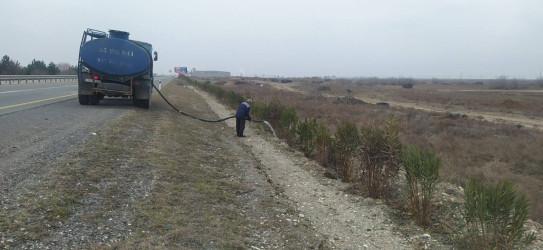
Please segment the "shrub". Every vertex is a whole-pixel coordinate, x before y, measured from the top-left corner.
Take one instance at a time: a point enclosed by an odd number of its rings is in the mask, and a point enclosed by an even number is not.
[[[273,100],[267,104],[266,115],[270,122],[272,122],[277,126],[279,122],[281,115],[285,109],[286,107],[281,104],[277,99]]]
[[[358,130],[356,127],[356,125],[347,121],[343,121],[338,127],[335,135],[336,139],[334,144],[335,150],[335,157],[337,161],[336,170],[337,173],[343,181],[347,182],[351,182],[354,178],[354,174],[353,161],[356,155],[359,145],[359,137]]]
[[[405,88],[413,88],[414,84],[415,84],[415,80],[412,78],[399,78],[398,80],[398,84]]]
[[[333,156],[332,151],[333,139],[331,135],[327,129],[324,123],[320,122],[317,127],[315,136],[316,152],[316,158],[319,163],[323,166],[329,167],[328,164]]]
[[[234,80],[234,85],[236,85],[249,84],[249,82],[240,80],[236,80],[235,82]]]
[[[421,225],[427,225],[431,207],[431,202],[436,185],[439,181],[439,172],[441,161],[439,157],[433,152],[423,149],[422,149],[415,145],[413,145],[402,148],[402,164],[405,168],[408,187],[409,204],[417,218],[417,222]]]
[[[265,120],[269,122],[272,126],[272,127],[276,128],[278,137],[286,139],[289,145],[293,145],[294,141],[294,136],[296,132],[296,125],[298,121],[298,117],[296,112],[294,108],[284,106],[278,100],[273,100],[269,103],[255,102],[251,107],[251,111],[254,116],[261,120]]]
[[[256,117],[260,120],[266,120],[270,122],[275,128],[277,120],[278,116],[274,116],[270,110],[270,106],[269,103],[263,102],[256,102],[251,105],[251,114]]]
[[[318,89],[318,91],[329,91],[332,89],[328,86],[319,86]]]
[[[486,185],[471,178],[464,192],[465,197],[464,216],[468,230],[466,239],[470,242],[475,243],[479,249],[511,249],[528,243],[534,239],[534,234],[525,235],[523,227],[528,217],[529,204],[527,199],[524,195],[518,196],[515,189],[510,181],[502,180],[495,184],[490,184]]]
[[[291,145],[293,144],[296,125],[298,122],[298,117],[295,108],[291,107],[286,107],[282,109],[282,110],[278,124],[278,128],[282,137],[286,139],[288,144]]]
[[[365,127],[361,129],[361,145],[360,149],[361,161],[360,166],[362,170],[362,180],[365,184],[368,190],[370,197],[381,198],[386,194],[392,183],[392,179],[397,177],[400,165],[401,145],[399,137],[400,126],[396,117],[392,116],[386,122],[384,127],[372,126]]]
[[[243,96],[233,91],[229,91],[227,92],[223,91],[223,101],[225,101],[228,106],[235,107],[247,99]]]
[[[314,155],[316,150],[315,145],[316,134],[318,126],[315,119],[306,119],[302,122],[298,123],[296,127],[296,142],[298,146],[302,151],[307,158]]]

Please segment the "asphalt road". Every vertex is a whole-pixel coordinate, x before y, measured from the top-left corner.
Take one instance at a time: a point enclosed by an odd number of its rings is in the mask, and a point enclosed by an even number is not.
[[[40,106],[66,100],[77,98],[77,82],[63,82],[61,83],[43,83],[37,84],[37,83],[9,85],[0,85],[0,115]]]
[[[27,84],[15,85],[0,85],[0,194],[0,204],[13,204],[17,198],[17,191],[25,187],[25,183],[30,182],[40,181],[41,176],[52,168],[51,163],[70,149],[76,148],[83,144],[90,136],[99,131],[102,126],[130,111],[137,112],[148,111],[134,106],[131,100],[119,98],[106,98],[97,105],[80,105],[77,98],[77,84],[73,82],[58,83]],[[163,87],[169,80],[160,77]]]
[[[77,82],[56,82],[52,83],[48,83],[8,84],[4,84],[0,85],[0,116],[6,114],[23,110],[33,108],[77,98]],[[157,77],[155,81],[158,85],[159,80],[164,82],[163,85],[167,83],[169,78],[163,77]],[[113,104],[118,102],[118,100],[112,103],[105,100],[102,104]]]

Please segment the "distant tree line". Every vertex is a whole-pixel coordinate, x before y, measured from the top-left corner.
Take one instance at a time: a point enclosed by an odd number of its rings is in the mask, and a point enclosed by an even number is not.
[[[51,61],[48,65],[42,60],[38,60],[34,59],[25,67],[20,65],[20,63],[11,59],[8,55],[4,55],[0,61],[0,75],[65,75],[75,75],[77,71],[76,65],[75,67],[67,63],[60,63],[57,65]]]

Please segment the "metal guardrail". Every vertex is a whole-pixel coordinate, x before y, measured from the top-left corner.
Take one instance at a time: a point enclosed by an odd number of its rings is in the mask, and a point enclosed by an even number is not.
[[[51,82],[77,80],[77,75],[0,75],[0,85],[4,83],[11,84],[29,83],[31,80],[33,84],[36,80],[38,83],[45,82]]]

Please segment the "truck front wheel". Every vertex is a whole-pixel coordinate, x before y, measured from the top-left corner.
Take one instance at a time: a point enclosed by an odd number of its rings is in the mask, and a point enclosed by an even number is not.
[[[79,100],[79,103],[82,105],[88,105],[89,103],[89,96],[87,95],[83,95],[79,94],[78,96]]]

